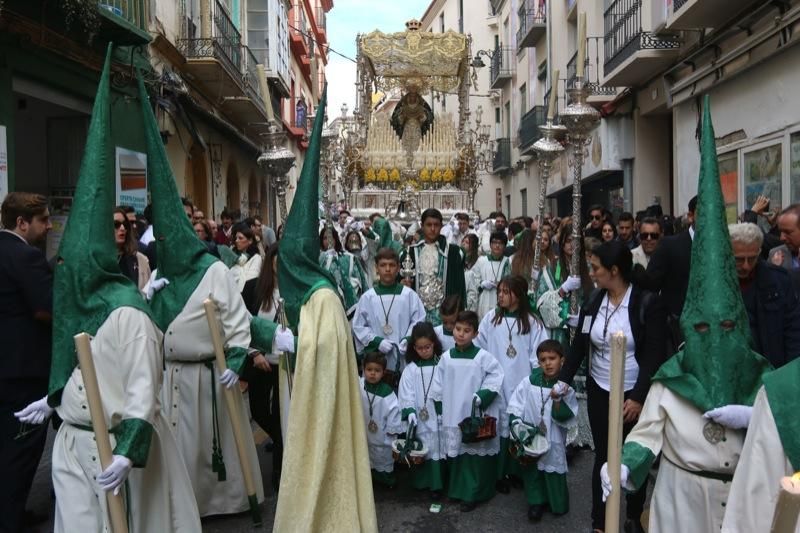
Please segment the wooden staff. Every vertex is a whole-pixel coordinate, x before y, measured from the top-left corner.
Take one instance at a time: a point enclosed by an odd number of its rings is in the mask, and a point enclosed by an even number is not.
[[[246,440],[242,430],[242,422],[234,394],[240,393],[233,389],[223,386],[225,401],[234,436],[237,451],[241,466],[252,519],[255,526],[262,526],[262,520],[257,497],[257,491],[249,462],[249,457],[247,453],[245,444]],[[211,334],[215,354],[217,370],[221,375],[227,368],[223,344],[216,313],[217,307],[214,301],[209,298],[204,301],[204,306]]]
[[[611,336],[611,361],[608,427],[607,468],[612,490],[606,501],[605,532],[619,532],[621,497],[621,450],[622,446],[625,360],[626,338],[622,332],[617,332]]]
[[[780,489],[771,528],[771,533],[795,533],[798,521],[798,516],[800,512],[800,476],[796,474],[792,477],[782,477],[780,484]]]
[[[113,462],[113,453],[100,395],[97,377],[93,361],[90,343],[90,336],[84,332],[74,336],[74,342],[88,402],[91,420],[101,466],[104,471]],[[112,533],[128,533],[128,527],[122,494],[116,494],[112,491],[106,491],[106,498]]]

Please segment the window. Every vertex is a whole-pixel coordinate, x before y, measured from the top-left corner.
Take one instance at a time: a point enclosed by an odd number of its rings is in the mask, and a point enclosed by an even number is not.
[[[269,65],[269,21],[270,15],[268,7],[268,0],[249,0],[247,6],[247,42],[257,61],[263,65]]]
[[[750,208],[760,194],[770,198],[770,207],[776,207],[782,205],[782,196],[781,192],[782,180],[782,144],[774,144],[769,146],[759,148],[743,153],[743,171],[744,199],[745,207]]]
[[[506,206],[505,213],[507,217],[511,217],[511,195],[509,194],[510,195],[506,195]]]
[[[525,189],[521,189],[520,193],[521,199],[521,212],[520,216],[524,216],[522,217],[528,216],[527,201],[528,200],[527,193],[527,188],[523,188]]]
[[[443,13],[439,15],[439,23],[440,33],[444,33],[445,32],[445,28],[444,13]]]
[[[527,88],[526,84],[523,83],[519,89],[520,113],[520,117],[524,116],[528,109]]]
[[[736,152],[730,152],[719,156],[718,161],[721,185],[725,207],[727,221],[729,224],[737,222],[738,208],[738,156]]]

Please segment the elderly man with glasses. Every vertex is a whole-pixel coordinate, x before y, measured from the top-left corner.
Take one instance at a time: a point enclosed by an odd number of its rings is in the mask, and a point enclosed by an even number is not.
[[[745,306],[748,314],[754,350],[763,355],[777,369],[800,355],[800,307],[789,274],[785,269],[773,265],[760,258],[763,234],[759,227],[751,223],[737,223],[728,226],[737,274]]]
[[[640,244],[632,250],[633,263],[638,264],[646,269],[649,263],[651,257],[657,247],[662,235],[661,225],[658,219],[651,217],[646,217],[640,222],[639,239]]]

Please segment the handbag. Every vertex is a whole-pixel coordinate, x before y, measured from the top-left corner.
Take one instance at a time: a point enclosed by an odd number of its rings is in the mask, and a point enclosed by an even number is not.
[[[476,413],[477,406],[473,398],[471,413],[469,417],[465,418],[458,424],[462,434],[461,439],[462,443],[469,444],[491,439],[497,436],[496,430],[497,418],[486,415],[481,408],[481,414],[479,417]]]

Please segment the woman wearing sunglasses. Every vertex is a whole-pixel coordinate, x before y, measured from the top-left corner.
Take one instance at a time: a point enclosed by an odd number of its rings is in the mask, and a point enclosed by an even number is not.
[[[118,207],[113,210],[114,226],[114,235],[118,253],[119,266],[123,274],[134,282],[140,290],[146,285],[151,275],[151,271],[147,257],[138,251],[138,245],[125,212],[122,208]]]

